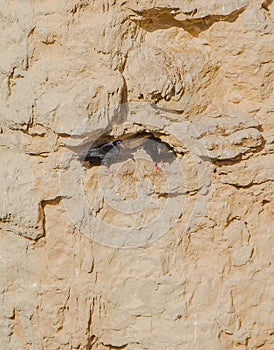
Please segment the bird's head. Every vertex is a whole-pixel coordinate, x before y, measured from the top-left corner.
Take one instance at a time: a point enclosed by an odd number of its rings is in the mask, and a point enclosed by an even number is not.
[[[120,146],[119,147],[124,150],[125,148],[123,143],[122,140],[118,140],[112,143],[116,146]]]

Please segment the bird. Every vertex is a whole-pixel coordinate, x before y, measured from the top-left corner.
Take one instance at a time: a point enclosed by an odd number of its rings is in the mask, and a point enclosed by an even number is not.
[[[108,167],[109,165],[109,161],[119,154],[121,150],[125,148],[124,147],[122,140],[117,140],[112,142],[111,142],[100,145],[99,146],[95,148],[90,148],[86,153],[76,154],[77,158],[81,161],[87,161],[92,165],[104,165]]]
[[[154,163],[156,170],[161,171],[161,170],[158,164],[164,165],[164,162],[168,163],[172,163],[175,159],[176,157],[173,150],[164,143],[155,139],[150,138],[145,143],[143,147],[146,152],[151,158]]]

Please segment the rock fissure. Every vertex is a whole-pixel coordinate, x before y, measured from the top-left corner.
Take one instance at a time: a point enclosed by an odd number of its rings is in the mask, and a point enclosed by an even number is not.
[[[182,28],[190,34],[195,37],[199,36],[200,33],[207,30],[214,24],[221,21],[232,22],[236,21],[240,14],[241,14],[245,11],[246,7],[243,7],[225,15],[210,15],[202,17],[199,17],[197,13],[197,9],[192,10],[188,13],[184,13],[186,19],[182,20],[176,19],[176,15],[180,14],[180,8],[155,8],[151,10],[146,10],[142,11],[132,10],[136,15],[135,19],[133,14],[130,19],[143,29],[148,32],[152,32],[158,30],[169,29],[173,27]],[[192,18],[195,16],[197,18]]]

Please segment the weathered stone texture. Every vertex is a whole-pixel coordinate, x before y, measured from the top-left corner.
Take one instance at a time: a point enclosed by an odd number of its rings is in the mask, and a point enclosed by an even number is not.
[[[273,40],[274,3],[270,0],[212,0],[208,1],[156,0],[61,0],[1,0],[0,5],[0,236],[0,348],[5,350],[24,349],[101,349],[151,350],[226,349],[271,349],[273,345],[273,287],[271,283],[273,254],[274,151]],[[115,179],[99,167],[85,168],[71,155],[91,141],[116,137],[125,140],[141,132],[148,132],[168,143],[176,151],[178,168],[170,166],[159,173],[147,158],[112,166],[116,173]],[[133,215],[129,211],[143,203],[147,206]],[[117,226],[129,235],[116,233]],[[116,211],[116,206],[125,210],[123,215]],[[113,233],[105,227],[104,222],[113,227]],[[85,227],[93,227],[93,233],[86,232]],[[144,227],[152,221],[149,230]]]

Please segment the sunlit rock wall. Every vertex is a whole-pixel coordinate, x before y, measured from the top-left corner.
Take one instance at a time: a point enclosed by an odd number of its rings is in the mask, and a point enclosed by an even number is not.
[[[0,240],[0,349],[87,349],[165,350],[214,349],[270,349],[273,334],[271,274],[273,223],[274,110],[273,101],[273,31],[274,5],[271,0],[150,1],[90,0],[12,0],[0,1],[0,159]],[[131,139],[145,134],[152,135],[171,147],[176,155],[176,165],[168,164],[159,170],[143,151],[133,159],[114,164],[109,168],[83,166],[73,155],[86,145],[121,138],[127,146]]]

